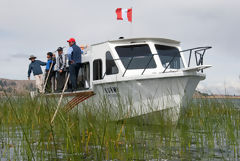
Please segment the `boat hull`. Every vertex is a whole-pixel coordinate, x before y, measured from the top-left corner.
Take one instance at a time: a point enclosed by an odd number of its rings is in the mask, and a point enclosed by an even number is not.
[[[185,106],[192,96],[200,80],[204,79],[204,77],[196,75],[194,76],[168,77],[164,78],[145,79],[122,81],[109,83],[94,84],[94,92],[97,94],[93,97],[94,101],[92,102],[98,102],[106,98],[112,106],[108,108],[115,114],[113,119],[121,119],[125,117],[134,117],[148,114],[161,111],[166,111],[166,114],[164,116],[174,121],[178,119],[180,108]]]

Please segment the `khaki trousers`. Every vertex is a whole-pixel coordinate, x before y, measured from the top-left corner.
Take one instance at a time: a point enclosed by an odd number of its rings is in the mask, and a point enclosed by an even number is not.
[[[41,75],[35,75],[36,82],[36,86],[39,90],[40,93],[44,93],[43,88],[43,74],[39,74]]]

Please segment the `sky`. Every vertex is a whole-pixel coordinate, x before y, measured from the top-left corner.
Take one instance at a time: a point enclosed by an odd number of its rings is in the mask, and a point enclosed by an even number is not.
[[[157,37],[168,38],[181,41],[182,50],[201,46],[212,46],[213,48],[207,52],[204,60],[204,64],[209,64],[214,67],[204,70],[207,76],[205,80],[200,83],[197,89],[203,92],[240,95],[240,63],[239,59],[240,29],[240,0],[193,0],[189,1],[177,0],[170,0],[166,1],[160,0],[103,0],[99,1],[95,0],[13,0],[0,0],[0,78],[23,80],[27,80],[27,71],[29,63],[28,58],[30,54],[34,54],[41,60],[46,60],[46,53],[50,51],[54,51],[60,46],[67,46],[66,40],[72,37],[76,38],[78,44],[92,44],[109,40],[114,40],[121,36],[127,37]],[[133,23],[117,21],[115,11],[116,8],[130,8],[133,7]]]

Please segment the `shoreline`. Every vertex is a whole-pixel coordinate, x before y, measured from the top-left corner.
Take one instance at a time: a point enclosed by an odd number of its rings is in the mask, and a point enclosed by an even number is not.
[[[202,99],[207,99],[205,98],[210,99],[240,99],[240,96],[235,96],[221,95],[211,95],[209,96],[193,96],[193,98]]]

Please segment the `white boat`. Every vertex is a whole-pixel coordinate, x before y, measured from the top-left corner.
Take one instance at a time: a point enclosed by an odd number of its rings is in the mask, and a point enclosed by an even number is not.
[[[211,67],[211,65],[203,65],[203,57],[207,49],[212,47],[202,47],[186,50],[182,50],[180,46],[180,42],[174,40],[159,38],[136,38],[126,39],[122,38],[117,40],[103,42],[89,46],[84,52],[82,59],[83,66],[81,68],[79,76],[79,81],[84,83],[84,89],[74,93],[65,93],[66,96],[76,96],[69,104],[72,108],[79,103],[91,97],[92,102],[97,102],[105,97],[111,102],[113,111],[118,115],[119,109],[118,110],[119,97],[125,104],[122,111],[132,111],[129,113],[127,112],[127,117],[133,117],[169,109],[174,112],[174,119],[176,119],[181,107],[184,107],[192,96],[199,82],[200,81],[205,79],[204,69]]]

